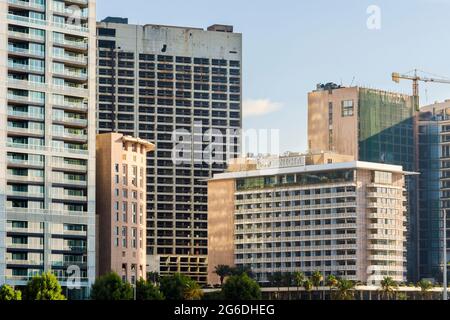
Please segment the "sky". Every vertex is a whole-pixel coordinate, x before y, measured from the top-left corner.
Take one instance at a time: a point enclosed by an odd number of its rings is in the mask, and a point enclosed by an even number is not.
[[[307,94],[319,83],[334,82],[345,86],[356,85],[410,94],[412,90],[412,83],[406,80],[398,84],[391,81],[391,72],[406,73],[416,68],[443,78],[450,77],[450,0],[307,0],[156,0],[97,0],[97,16],[99,20],[107,16],[129,17],[129,23],[140,24],[157,24],[199,27],[205,28],[216,23],[233,25],[236,32],[243,33],[243,70],[244,130],[279,130],[280,151],[303,152],[307,150]],[[450,98],[450,85],[421,83],[421,103],[425,105]]]

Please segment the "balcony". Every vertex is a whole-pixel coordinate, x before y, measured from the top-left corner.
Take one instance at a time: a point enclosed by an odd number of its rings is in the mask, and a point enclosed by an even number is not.
[[[88,49],[88,44],[86,41],[82,40],[78,41],[65,39],[54,39],[54,44],[61,46],[67,47],[71,49],[83,50],[84,51]]]
[[[14,260],[10,258],[7,258],[6,261],[7,264],[12,265],[18,265],[37,266],[41,266],[43,265],[43,261],[39,260]]]
[[[43,250],[43,245],[41,244],[18,244],[8,243],[6,244],[7,248],[16,249],[20,249],[37,250]]]
[[[71,133],[67,131],[62,132],[60,131],[53,131],[53,137],[57,138],[61,138],[65,140],[74,140],[83,142],[87,141],[88,138],[86,134],[77,134]]]
[[[8,19],[13,21],[14,22],[20,22],[32,25],[36,25],[41,27],[47,25],[47,21],[46,20],[36,19],[31,18],[18,15],[10,14],[8,14],[7,17]]]
[[[33,136],[43,136],[44,134],[44,129],[42,128],[26,128],[9,126],[8,124],[7,129],[8,133],[11,134],[15,134]]]
[[[87,170],[87,166],[85,165],[75,165],[59,161],[55,161],[54,160],[53,165],[54,168],[71,170],[71,171],[75,171],[86,172]]]
[[[11,181],[30,182],[39,183],[43,183],[44,181],[44,177],[40,177],[30,176],[26,175],[26,176],[21,175],[17,175],[8,173],[7,176],[7,180]]]
[[[44,151],[48,149],[45,145],[32,144],[16,143],[7,141],[7,147],[10,148],[17,149],[21,149],[37,151]]]
[[[87,181],[77,180],[69,179],[65,177],[59,177],[55,176],[52,181],[55,184],[73,185],[76,186],[87,186]]]
[[[31,10],[40,11],[45,11],[45,5],[43,4],[36,3],[32,2],[28,2],[19,0],[8,0],[8,4],[9,4],[14,7],[17,7]]]
[[[25,112],[21,111],[17,111],[9,109],[8,110],[8,116],[10,117],[24,119],[44,120],[44,114],[35,112],[29,112],[31,111]]]
[[[88,77],[86,72],[76,71],[74,71],[66,69],[67,70],[53,70],[54,74],[61,76],[66,77],[77,80],[83,81],[87,80],[87,76]]]
[[[65,109],[77,111],[86,111],[88,110],[88,106],[87,102],[73,102],[65,100],[63,101],[53,101],[53,105],[60,108]]]
[[[81,119],[72,117],[64,116],[64,117],[53,118],[53,122],[69,125],[73,126],[86,127],[88,123],[88,120],[86,119]]]
[[[62,193],[57,193],[53,195],[53,198],[61,200],[76,201],[80,201],[84,202],[87,201],[87,196],[85,196],[69,195],[68,193],[60,194]]]
[[[27,48],[23,48],[10,45],[8,47],[8,52],[13,54],[17,54],[29,56],[33,56],[41,58],[44,58],[45,56],[45,52],[43,51],[38,50],[34,50]]]
[[[67,54],[63,55],[53,55],[54,60],[58,60],[64,62],[80,65],[86,65],[88,61],[87,62],[87,57],[82,55],[72,55]]]
[[[45,41],[45,37],[41,35],[35,34],[26,33],[22,32],[8,30],[8,36],[11,38],[19,39],[21,40],[34,41],[43,42]]]
[[[34,66],[26,64],[17,63],[11,62],[13,61],[8,61],[8,68],[18,70],[18,71],[29,72],[33,73],[34,72],[39,73],[43,73],[45,72],[45,68],[40,66]]]
[[[42,198],[44,197],[44,193],[43,192],[39,193],[30,192],[26,191],[16,191],[9,189],[7,192],[7,196],[19,197],[24,198]]]
[[[8,165],[30,166],[37,167],[43,167],[44,165],[44,161],[28,160],[18,159],[8,158],[7,161]]]
[[[79,18],[84,20],[88,18],[88,13],[87,11],[77,10],[72,9],[69,5],[69,7],[62,8],[59,6],[53,6],[53,11],[58,14],[60,15],[64,15],[75,19]]]
[[[37,104],[45,104],[45,99],[42,98],[32,97],[21,95],[14,94],[12,93],[8,93],[8,100],[9,100],[26,103]]]

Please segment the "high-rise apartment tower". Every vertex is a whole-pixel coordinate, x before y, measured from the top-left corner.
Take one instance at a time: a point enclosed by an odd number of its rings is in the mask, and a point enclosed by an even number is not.
[[[148,271],[158,271],[163,275],[178,272],[185,274],[202,283],[206,283],[207,269],[207,185],[205,180],[225,170],[227,157],[234,157],[240,152],[238,139],[225,139],[225,134],[235,137],[234,130],[241,129],[241,79],[242,41],[241,34],[234,33],[232,26],[214,25],[206,29],[152,25],[132,25],[127,23],[127,19],[108,18],[98,24],[98,133],[117,132],[154,142],[157,152],[148,154],[147,169],[147,254]],[[181,156],[184,161],[174,161],[173,157],[179,146],[185,151]],[[218,147],[212,155],[210,151],[211,138]],[[186,138],[183,143],[179,143],[180,136]],[[216,161],[207,160],[211,155]],[[222,134],[222,138],[218,137],[218,132]]]
[[[95,110],[96,103],[95,84],[96,71],[95,0],[22,0],[5,0],[0,2],[0,78],[2,82],[0,89],[0,220],[0,285],[4,283],[21,287],[34,275],[44,272],[52,272],[57,275],[69,298],[85,298],[95,277]]]

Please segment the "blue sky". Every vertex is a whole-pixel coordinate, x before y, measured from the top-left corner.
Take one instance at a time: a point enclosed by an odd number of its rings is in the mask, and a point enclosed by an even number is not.
[[[341,0],[229,0],[225,1],[207,0],[97,0],[97,15],[99,19],[109,16],[129,17],[130,23],[144,24],[148,23],[200,27],[204,28],[215,23],[234,25],[235,31],[243,34],[244,60],[244,81],[243,85],[244,99],[248,108],[262,106],[268,113],[244,117],[244,129],[280,129],[281,151],[305,151],[307,147],[307,93],[321,82],[334,82],[345,85],[355,84],[375,88],[409,93],[413,90],[410,82],[393,83],[390,76],[393,71],[406,72],[416,68],[450,78],[450,0]],[[450,98],[450,85],[421,84],[422,104]],[[370,5],[377,5],[381,11],[381,30],[369,30],[366,23],[369,16],[366,11]]]

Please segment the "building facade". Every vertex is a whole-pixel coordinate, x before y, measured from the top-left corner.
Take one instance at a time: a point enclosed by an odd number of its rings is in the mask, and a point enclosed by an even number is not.
[[[115,133],[97,135],[96,144],[97,159],[96,168],[97,177],[96,182],[96,213],[98,218],[97,229],[97,246],[98,250],[97,257],[98,275],[104,275],[112,271],[120,275],[124,281],[134,284],[141,278],[146,279],[146,171],[147,153],[154,150],[154,145],[144,140]]]
[[[419,265],[421,277],[441,282],[443,271],[443,216],[444,210],[448,212],[450,205],[450,116],[450,100],[421,108],[418,123],[418,131],[419,169],[420,174],[419,181],[419,254],[420,258]]]
[[[147,261],[149,271],[156,271],[163,275],[181,272],[202,283],[206,283],[207,269],[207,186],[205,180],[225,170],[227,158],[236,156],[239,152],[240,143],[233,132],[241,127],[241,83],[242,37],[229,26],[214,25],[205,30],[197,28],[126,24],[128,19],[108,18],[98,24],[98,133],[114,131],[155,142],[157,152],[148,154],[147,169]],[[214,155],[215,160],[205,159],[211,139],[211,129],[225,136],[230,131],[229,139],[221,141],[213,139],[222,151],[216,151]],[[174,151],[182,144],[185,151],[180,158],[174,159]],[[180,137],[186,138],[180,145]]]
[[[32,276],[45,272],[54,272],[65,289],[64,293],[70,298],[86,298],[89,294],[89,289],[95,278],[95,168],[96,44],[95,37],[96,27],[95,0],[72,0],[64,1],[36,0],[24,1],[6,0],[0,2],[0,77],[2,84],[0,91],[0,140],[0,285],[6,283],[15,286],[23,286]]]
[[[326,276],[332,274],[336,276],[365,283],[379,283],[387,275],[400,282],[406,280],[406,210],[404,202],[405,174],[400,166],[360,162],[323,163],[311,165],[287,167],[248,167],[244,170],[215,175],[208,183],[209,217],[209,268],[208,279],[210,284],[219,284],[219,279],[213,269],[218,265],[228,265],[240,267],[250,267],[260,283],[268,283],[274,273],[293,273],[299,271],[309,276],[315,271],[319,271]]]
[[[418,171],[418,161],[416,143],[416,113],[412,96],[378,90],[359,87],[343,87],[330,83],[325,85],[318,85],[316,90],[308,94],[308,139],[309,147],[313,152],[330,150],[340,154],[353,155],[355,160],[396,165],[401,165],[406,171]],[[415,282],[419,280],[419,257],[418,253],[419,241],[418,196],[418,179],[416,175],[408,176],[406,184],[408,197],[407,209],[408,213],[408,279]]]

